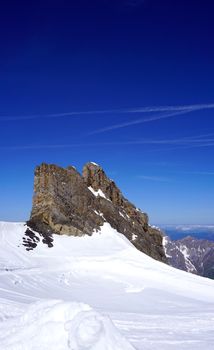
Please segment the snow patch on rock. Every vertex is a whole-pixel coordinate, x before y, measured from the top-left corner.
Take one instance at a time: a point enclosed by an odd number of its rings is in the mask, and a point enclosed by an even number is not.
[[[109,201],[110,201],[106,196],[100,188],[98,191],[95,191],[90,185],[88,188],[97,198],[99,196],[104,198]]]

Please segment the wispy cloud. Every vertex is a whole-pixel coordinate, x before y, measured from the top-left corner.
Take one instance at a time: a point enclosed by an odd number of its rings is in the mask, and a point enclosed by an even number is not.
[[[159,176],[152,176],[142,175],[138,175],[137,178],[144,180],[159,182],[172,182],[172,179]]]
[[[160,114],[162,115],[157,115],[150,117],[142,118],[122,123],[112,125],[102,128],[95,130],[89,133],[90,135],[94,134],[98,134],[114,130],[139,124],[148,123],[164,119],[166,119],[181,115],[185,115],[201,109],[201,108],[196,109],[196,107],[189,108],[172,112],[168,113]]]
[[[174,182],[173,178],[164,177],[160,176],[146,175],[137,175],[136,178],[144,180],[159,182]],[[174,171],[173,174],[179,175],[183,174],[188,175],[210,176],[214,176],[214,172],[210,171]]]
[[[138,107],[132,108],[110,109],[100,110],[78,111],[74,111],[58,113],[48,114],[23,115],[15,116],[0,116],[0,122],[13,121],[25,120],[38,119],[52,118],[71,117],[78,117],[78,116],[82,117],[90,115],[103,115],[112,114],[117,115],[122,114],[151,113],[173,112],[173,115],[157,115],[150,118],[145,118],[147,122],[155,120],[162,119],[175,115],[174,112],[180,112],[182,114],[199,110],[214,109],[214,104],[198,104],[194,105],[172,106],[158,106]],[[122,127],[128,126],[131,124],[123,123],[122,126],[118,125],[117,128]],[[132,125],[140,123],[140,119],[135,121],[132,121]],[[115,126],[111,127],[116,128]]]
[[[210,171],[183,171],[178,173],[184,174],[195,175],[210,176],[214,176],[214,172]]]
[[[185,144],[181,144],[175,147],[162,148],[154,149],[150,150],[150,152],[167,151],[178,150],[182,150],[196,148],[203,148],[212,147],[214,146],[214,142],[206,142],[206,140],[205,139],[203,143],[194,144],[196,143],[190,143],[186,145]]]
[[[24,145],[4,146],[0,146],[0,151],[13,150],[29,150],[33,149],[37,150],[42,149],[60,149],[67,148],[86,147],[119,146],[151,145],[155,146],[156,145],[160,147],[157,149],[160,150],[165,150],[182,149],[198,147],[207,147],[214,146],[214,138],[210,137],[214,134],[205,134],[201,135],[170,139],[142,139],[125,141],[105,142],[74,143],[70,144],[44,144]],[[163,148],[159,146],[161,146],[174,146],[172,147]],[[156,149],[152,149],[149,151],[158,151]]]

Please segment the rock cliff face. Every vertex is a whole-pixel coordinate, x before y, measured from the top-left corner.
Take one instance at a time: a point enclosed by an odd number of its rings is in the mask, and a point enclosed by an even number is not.
[[[35,169],[33,206],[28,226],[34,230],[48,236],[52,233],[79,236],[86,234],[91,235],[94,231],[98,231],[101,225],[107,222],[119,232],[125,235],[138,249],[156,259],[165,262],[166,260],[165,253],[162,244],[162,236],[160,231],[149,226],[147,214],[143,213],[127,200],[123,196],[121,192],[113,181],[108,178],[102,168],[94,163],[87,163],[84,167],[82,176],[78,173],[74,167],[62,168],[52,164],[42,164]]]

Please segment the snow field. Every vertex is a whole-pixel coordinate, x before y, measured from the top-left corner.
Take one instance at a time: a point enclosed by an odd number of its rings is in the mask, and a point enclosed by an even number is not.
[[[202,350],[200,349],[213,350],[214,338],[214,281],[181,271],[154,260],[135,249],[127,239],[105,223],[100,232],[95,233],[90,237],[71,237],[54,235],[54,248],[49,248],[41,242],[33,251],[26,251],[21,241],[27,226],[21,223],[8,223],[0,222],[0,350],[104,350]]]

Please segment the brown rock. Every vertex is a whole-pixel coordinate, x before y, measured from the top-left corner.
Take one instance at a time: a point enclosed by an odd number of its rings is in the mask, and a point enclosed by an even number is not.
[[[34,189],[33,206],[30,219],[28,223],[30,227],[43,232],[49,232],[51,231],[58,234],[64,234],[78,236],[85,234],[91,235],[94,229],[98,229],[104,222],[103,218],[99,215],[95,213],[95,197],[87,188],[81,176],[73,167],[69,167],[66,169],[50,164],[43,164],[35,169]]]
[[[147,214],[143,213],[125,198],[114,182],[108,178],[102,168],[94,163],[88,163],[84,166],[82,177],[73,167],[63,168],[50,164],[42,164],[36,168],[35,173],[33,206],[30,219],[28,225],[33,229],[44,234],[48,234],[53,233],[80,236],[85,234],[92,235],[94,230],[99,230],[105,221],[118,231],[123,234],[140,250],[154,258],[161,261],[166,261],[165,255],[162,245],[162,236],[159,230],[154,229],[148,225],[148,218]]]

